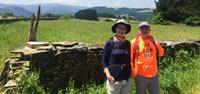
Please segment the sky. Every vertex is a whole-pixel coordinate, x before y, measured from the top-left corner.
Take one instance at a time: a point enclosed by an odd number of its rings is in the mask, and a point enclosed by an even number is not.
[[[39,4],[48,3],[57,3],[71,5],[83,6],[90,7],[99,6],[116,7],[121,7],[138,8],[155,8],[155,5],[154,0],[0,0],[0,3],[15,4],[36,4],[41,3]]]

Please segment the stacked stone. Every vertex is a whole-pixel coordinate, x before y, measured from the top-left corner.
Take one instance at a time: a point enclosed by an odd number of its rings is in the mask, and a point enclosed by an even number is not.
[[[103,69],[101,64],[103,51],[103,45],[92,45],[94,46],[90,46],[88,47],[88,51],[87,58],[88,56],[87,63],[89,66],[90,64],[90,68],[88,72],[88,78],[89,76],[91,80],[96,82],[97,84],[102,83],[103,83],[104,80],[103,79],[105,78],[103,74]]]
[[[69,79],[69,78],[74,80],[74,83],[79,86],[81,86],[81,84],[85,84],[83,83],[87,81],[85,80],[88,80],[88,76],[86,75],[87,71],[88,70],[86,60],[87,62],[87,47],[76,45],[76,46],[71,48],[71,49],[66,52],[68,52],[68,56],[67,54],[63,59],[65,59],[64,62],[60,61],[62,62],[58,61],[64,66],[63,68],[66,72],[65,77]],[[71,73],[68,72],[72,71],[71,72]]]
[[[163,48],[165,49],[165,56],[169,56],[175,59],[175,52],[179,52],[177,51],[182,50],[186,51],[191,55],[193,55],[197,52],[199,52],[200,44],[200,42],[196,41],[162,41],[161,43]]]
[[[28,71],[30,68],[30,62],[28,61],[24,61],[23,58],[23,50],[18,50],[11,52],[14,54],[10,59],[5,61],[4,68],[2,72],[0,77],[1,83],[2,84],[4,84],[5,91],[3,92],[7,94],[8,93],[14,93],[18,91],[19,90],[18,85],[19,87],[19,83],[21,80],[21,75],[23,71]]]

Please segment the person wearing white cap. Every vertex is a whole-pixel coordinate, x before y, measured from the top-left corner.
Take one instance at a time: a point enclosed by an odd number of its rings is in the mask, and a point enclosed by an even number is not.
[[[158,69],[158,58],[163,56],[164,54],[164,50],[161,45],[150,33],[151,29],[149,24],[147,23],[149,22],[140,22],[138,28],[139,31],[136,37],[131,42],[131,61],[130,63],[132,68],[132,74],[135,79],[136,89],[136,94],[146,94],[148,90],[148,94],[158,94],[160,93],[159,88]]]
[[[130,25],[123,19],[120,20],[112,26],[112,32],[115,33],[113,37],[112,37],[106,42],[103,53],[102,63],[104,72],[107,78],[106,86],[107,90],[107,94],[130,94],[131,86],[131,80],[130,78],[131,74],[130,55],[130,43],[127,39],[126,41],[125,35],[129,33],[131,30],[131,25]]]

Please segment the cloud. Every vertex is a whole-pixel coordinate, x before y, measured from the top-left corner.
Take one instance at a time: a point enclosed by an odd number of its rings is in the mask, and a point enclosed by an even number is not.
[[[90,7],[97,6],[101,6],[116,7],[114,8],[119,7],[133,7],[137,8],[146,7],[151,7],[149,8],[155,7],[154,0],[0,0],[0,3],[18,4],[28,4],[49,3],[56,3],[65,4],[72,5],[85,6]]]
[[[55,0],[53,1],[63,3],[70,4],[74,4],[79,1],[77,0]]]
[[[75,3],[79,1],[77,0],[31,0],[27,2],[27,0],[0,0],[0,3],[5,3],[18,4],[26,4],[39,3],[60,3],[71,4],[75,4]]]
[[[121,6],[121,2],[122,4],[123,0],[117,0],[116,3],[111,7],[117,7]]]

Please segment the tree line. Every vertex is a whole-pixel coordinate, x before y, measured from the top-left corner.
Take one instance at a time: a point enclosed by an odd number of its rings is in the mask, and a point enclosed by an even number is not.
[[[177,23],[184,23],[190,25],[200,25],[200,0],[159,0],[155,1],[156,5],[156,9],[154,11],[155,16],[154,17],[154,21],[159,23],[160,21],[161,23],[164,22],[169,21]]]
[[[110,13],[96,13],[98,12],[94,9],[82,9],[84,10],[79,10],[79,11],[75,13],[75,18],[79,19],[92,20],[98,20],[98,17],[113,18],[120,19],[124,18],[122,19],[126,19],[129,20],[134,19],[129,16],[121,16],[113,15],[112,13],[108,14]]]

